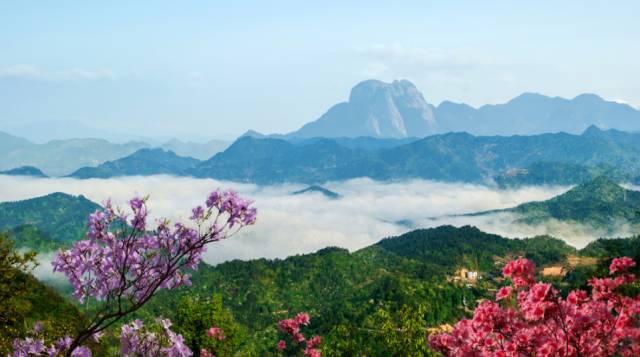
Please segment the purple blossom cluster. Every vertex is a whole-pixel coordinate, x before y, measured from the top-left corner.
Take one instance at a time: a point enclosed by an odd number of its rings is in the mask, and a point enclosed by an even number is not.
[[[68,336],[60,339],[48,347],[45,346],[43,333],[42,330],[43,325],[40,321],[36,322],[32,331],[32,336],[26,338],[22,340],[18,339],[14,340],[12,347],[13,351],[12,357],[45,356],[58,356],[66,353],[69,349],[72,343],[72,339]],[[91,357],[91,351],[86,347],[79,347],[69,354],[70,356],[77,357]],[[96,336],[96,340],[100,337]]]
[[[226,239],[242,227],[254,223],[256,218],[256,209],[250,207],[251,202],[242,199],[233,191],[211,193],[206,202],[206,209],[201,206],[194,208],[191,220],[197,224],[197,228],[190,228],[180,222],[172,226],[168,220],[159,220],[155,230],[149,231],[147,225],[147,214],[146,199],[134,198],[129,202],[132,214],[130,218],[107,202],[103,211],[97,211],[89,217],[87,240],[78,241],[71,250],[61,251],[53,262],[54,271],[63,272],[74,288],[74,295],[82,302],[88,297],[94,297],[99,301],[112,299],[116,297],[129,299],[135,303],[145,301],[159,288],[169,289],[190,284],[189,275],[182,272],[180,268],[196,269],[200,261],[208,243]],[[120,226],[116,231],[111,229],[116,226]]]
[[[147,198],[134,198],[129,202],[130,214],[114,207],[108,200],[103,210],[99,210],[89,216],[87,239],[76,242],[71,249],[59,252],[52,263],[55,272],[62,272],[74,288],[74,295],[81,303],[91,298],[101,302],[88,326],[73,339],[67,338],[57,351],[66,350],[65,354],[75,356],[79,353],[91,353],[85,348],[80,346],[88,339],[99,334],[125,316],[141,307],[160,289],[170,289],[191,284],[189,274],[185,273],[186,269],[197,269],[208,244],[229,238],[244,227],[255,223],[257,210],[251,206],[252,202],[239,197],[234,191],[224,191],[216,190],[207,197],[205,205],[193,208],[189,224],[179,223],[172,224],[168,219],[158,220],[155,230],[148,226]],[[39,339],[15,340],[14,348],[20,357],[31,350],[43,350]],[[180,340],[181,336],[173,334],[167,327],[165,331],[173,342]],[[138,323],[128,325],[129,331],[134,331]],[[171,354],[168,356],[183,356],[188,354]]]
[[[136,320],[131,323],[122,326],[120,338],[121,350],[121,356],[130,357],[138,356],[147,357],[189,357],[193,355],[189,348],[185,345],[183,336],[174,332],[170,329],[172,321],[164,319],[160,319],[156,322],[161,326],[161,333],[156,333],[145,328],[141,320]]]

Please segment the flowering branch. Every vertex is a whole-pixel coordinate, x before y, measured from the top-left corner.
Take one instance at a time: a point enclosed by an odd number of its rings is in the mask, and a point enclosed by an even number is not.
[[[191,284],[189,275],[182,271],[186,269],[197,269],[208,244],[229,238],[246,226],[254,224],[256,219],[256,209],[251,207],[251,202],[241,198],[233,191],[215,191],[207,198],[205,206],[193,207],[190,219],[198,228],[190,228],[180,222],[172,225],[168,219],[159,220],[156,229],[150,230],[147,225],[147,199],[135,198],[129,202],[132,213],[131,217],[107,202],[104,209],[89,216],[87,240],[79,241],[69,250],[59,252],[53,263],[54,271],[63,272],[74,288],[74,295],[81,303],[90,298],[94,298],[101,303],[92,320],[72,341],[66,354],[70,356],[72,352],[90,337],[105,330],[125,316],[139,309],[160,289],[170,289]]]

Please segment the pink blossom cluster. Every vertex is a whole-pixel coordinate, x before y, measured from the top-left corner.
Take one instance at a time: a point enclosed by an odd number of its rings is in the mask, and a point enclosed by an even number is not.
[[[523,287],[528,286],[535,281],[535,266],[533,262],[527,259],[521,257],[519,258],[508,262],[505,266],[502,271],[504,276],[511,279],[513,283],[516,287]]]
[[[303,355],[311,357],[318,357],[322,355],[318,349],[321,342],[320,336],[316,335],[307,340],[301,332],[301,326],[307,326],[310,322],[310,318],[308,313],[298,313],[294,318],[282,320],[278,322],[278,328],[289,336],[296,347],[300,348],[300,347],[304,348]],[[278,351],[283,351],[287,349],[287,342],[283,339],[278,342],[277,347]]]
[[[159,319],[158,322],[161,327],[161,333],[157,333],[145,328],[143,324],[140,320],[136,320],[129,324],[122,325],[120,339],[121,355],[128,357],[140,356],[145,357],[189,357],[193,355],[189,348],[185,345],[182,335],[176,333],[171,330],[171,321],[166,319]]]
[[[226,337],[223,329],[216,326],[213,326],[207,330],[207,335],[210,337],[221,341],[225,339]],[[201,357],[215,357],[214,353],[210,352],[206,349],[201,349],[200,354]]]
[[[207,335],[212,338],[214,338],[220,340],[224,340],[226,337],[224,333],[224,330],[216,326],[213,326],[207,330]]]
[[[532,262],[522,258],[508,263],[503,270],[504,275],[511,278],[513,285],[501,288],[496,295],[496,302],[483,302],[477,307],[472,318],[459,321],[450,335],[446,333],[429,336],[430,347],[448,356],[615,356],[640,356],[640,296],[630,297],[622,295],[617,288],[635,282],[635,276],[628,271],[636,264],[631,258],[615,258],[610,267],[610,277],[590,279],[591,295],[582,290],[573,290],[565,299],[549,284],[534,281],[535,268]]]

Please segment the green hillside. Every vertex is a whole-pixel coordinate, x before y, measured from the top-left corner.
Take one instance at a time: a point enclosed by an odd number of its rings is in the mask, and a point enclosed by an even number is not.
[[[14,249],[12,243],[6,235],[0,233],[0,299],[1,303],[0,310],[0,355],[6,356],[11,352],[10,348],[14,338],[23,336],[36,321],[42,321],[44,325],[44,330],[48,338],[45,342],[49,343],[68,334],[75,334],[85,320],[81,312],[70,302],[53,289],[34,278],[28,271],[32,265],[28,256],[23,260],[19,254],[18,259],[27,263],[27,271],[13,260]]]
[[[170,291],[163,291],[129,319],[140,318],[151,321],[158,316],[173,319],[177,331],[185,330],[179,312],[185,301],[211,301],[219,296],[223,305],[242,332],[236,341],[235,355],[273,355],[273,345],[277,340],[276,321],[300,311],[307,311],[313,316],[309,332],[323,335],[323,355],[332,356],[361,354],[375,356],[393,355],[398,352],[387,342],[391,332],[403,323],[416,324],[419,333],[406,343],[422,343],[425,328],[451,323],[469,314],[478,300],[492,297],[499,283],[500,269],[507,260],[519,256],[529,257],[539,266],[565,266],[572,258],[584,256],[602,259],[594,266],[573,266],[559,284],[561,289],[584,287],[585,278],[604,271],[611,257],[624,255],[638,256],[638,239],[599,240],[579,251],[560,240],[545,236],[526,239],[507,239],[469,226],[461,227],[444,226],[436,228],[416,230],[396,237],[389,237],[373,245],[352,253],[340,248],[326,248],[314,253],[279,259],[236,260],[213,266],[202,264],[192,277],[192,286]],[[460,269],[476,270],[482,278],[470,285],[466,280],[454,280]],[[32,299],[41,299],[37,294]]]
[[[139,315],[148,318],[161,314],[171,317],[180,299],[185,296],[209,297],[214,293],[222,296],[224,306],[230,308],[238,322],[247,328],[249,340],[258,339],[264,331],[274,326],[274,322],[297,311],[309,311],[314,317],[313,330],[325,336],[328,344],[334,345],[345,339],[357,340],[379,352],[384,350],[375,332],[366,331],[377,327],[371,325],[380,311],[386,311],[395,316],[405,307],[416,308],[421,305],[425,308],[424,323],[429,327],[457,320],[465,314],[465,300],[470,304],[488,293],[481,284],[470,289],[464,284],[447,281],[458,268],[477,269],[486,274],[498,275],[499,263],[507,256],[526,255],[541,265],[563,261],[568,254],[576,254],[575,249],[556,239],[541,237],[524,240],[512,240],[482,232],[472,227],[457,228],[446,226],[432,229],[414,231],[400,236],[386,239],[377,244],[352,253],[340,248],[327,248],[314,253],[273,260],[230,261],[213,267],[203,264],[194,274],[192,287],[162,293],[145,307]],[[349,337],[342,336],[341,331],[351,331]]]
[[[614,227],[622,223],[640,224],[636,211],[640,208],[640,192],[626,189],[620,186],[612,180],[604,176],[602,176],[593,180],[578,186],[565,193],[546,201],[526,203],[506,211],[517,213],[524,216],[518,222],[533,224],[552,219],[590,224],[596,227]]]
[[[58,192],[44,196],[21,201],[0,203],[0,231],[12,231],[17,246],[39,247],[38,237],[42,237],[45,245],[65,244],[85,237],[88,214],[92,213],[101,206],[81,196],[74,196]]]
[[[501,213],[512,213],[518,215],[514,222],[532,225],[545,223],[551,220],[556,220],[572,224],[576,223],[589,225],[599,229],[605,229],[610,232],[614,232],[622,225],[628,224],[632,227],[640,227],[640,217],[637,213],[640,208],[640,192],[623,188],[613,180],[605,176],[601,176],[579,185],[562,194],[545,201],[528,202],[509,209],[494,210],[468,214],[468,216],[480,216]]]
[[[618,169],[610,165],[602,164],[592,166],[558,162],[536,162],[524,168],[510,169],[499,175],[494,178],[495,181],[500,188],[515,188],[523,186],[542,185],[572,185],[581,184],[592,180],[604,175],[617,182],[626,182],[639,183],[640,178],[630,174],[622,169]]]

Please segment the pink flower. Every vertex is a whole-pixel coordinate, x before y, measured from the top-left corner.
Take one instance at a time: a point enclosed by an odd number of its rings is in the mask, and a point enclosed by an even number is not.
[[[308,313],[298,313],[295,318],[296,322],[299,324],[304,325],[308,325],[310,321],[310,318]]]
[[[514,289],[510,286],[507,286],[500,288],[496,295],[496,301],[500,301],[501,300],[510,298],[513,290]]]
[[[625,272],[630,268],[634,267],[637,263],[632,259],[631,258],[624,256],[626,257],[614,258],[612,261],[609,268],[610,274],[614,274],[618,272]]]
[[[308,313],[302,312],[297,314],[294,318],[285,319],[278,322],[278,326],[279,330],[286,334],[292,343],[290,348],[298,355],[302,352],[304,356],[319,357],[321,352],[317,349],[321,342],[321,337],[317,335],[313,336],[312,338],[307,340],[301,330],[301,326],[307,326],[310,322],[310,317]],[[287,348],[285,340],[283,339],[278,342],[277,348],[281,351]]]
[[[215,338],[219,340],[224,340],[226,337],[223,330],[221,328],[217,327],[213,326],[215,327],[211,327],[207,332],[207,335],[212,338]]]
[[[215,357],[215,354],[212,353],[205,349],[201,349],[200,354],[201,357]]]
[[[573,290],[575,291],[571,291],[567,297],[567,301],[571,304],[577,305],[578,304],[588,300],[588,293],[582,290]]]
[[[315,357],[320,357],[321,355],[321,354],[318,350],[311,348],[306,348],[304,352],[304,356]]]
[[[503,275],[508,278],[511,278],[513,282],[516,287],[522,287],[530,285],[534,282],[535,268],[534,263],[527,259],[522,257],[515,260],[511,261],[507,263],[503,269]]]
[[[307,343],[307,348],[314,348],[319,346],[321,342],[321,337],[317,335],[315,335],[315,336],[308,340]]]

